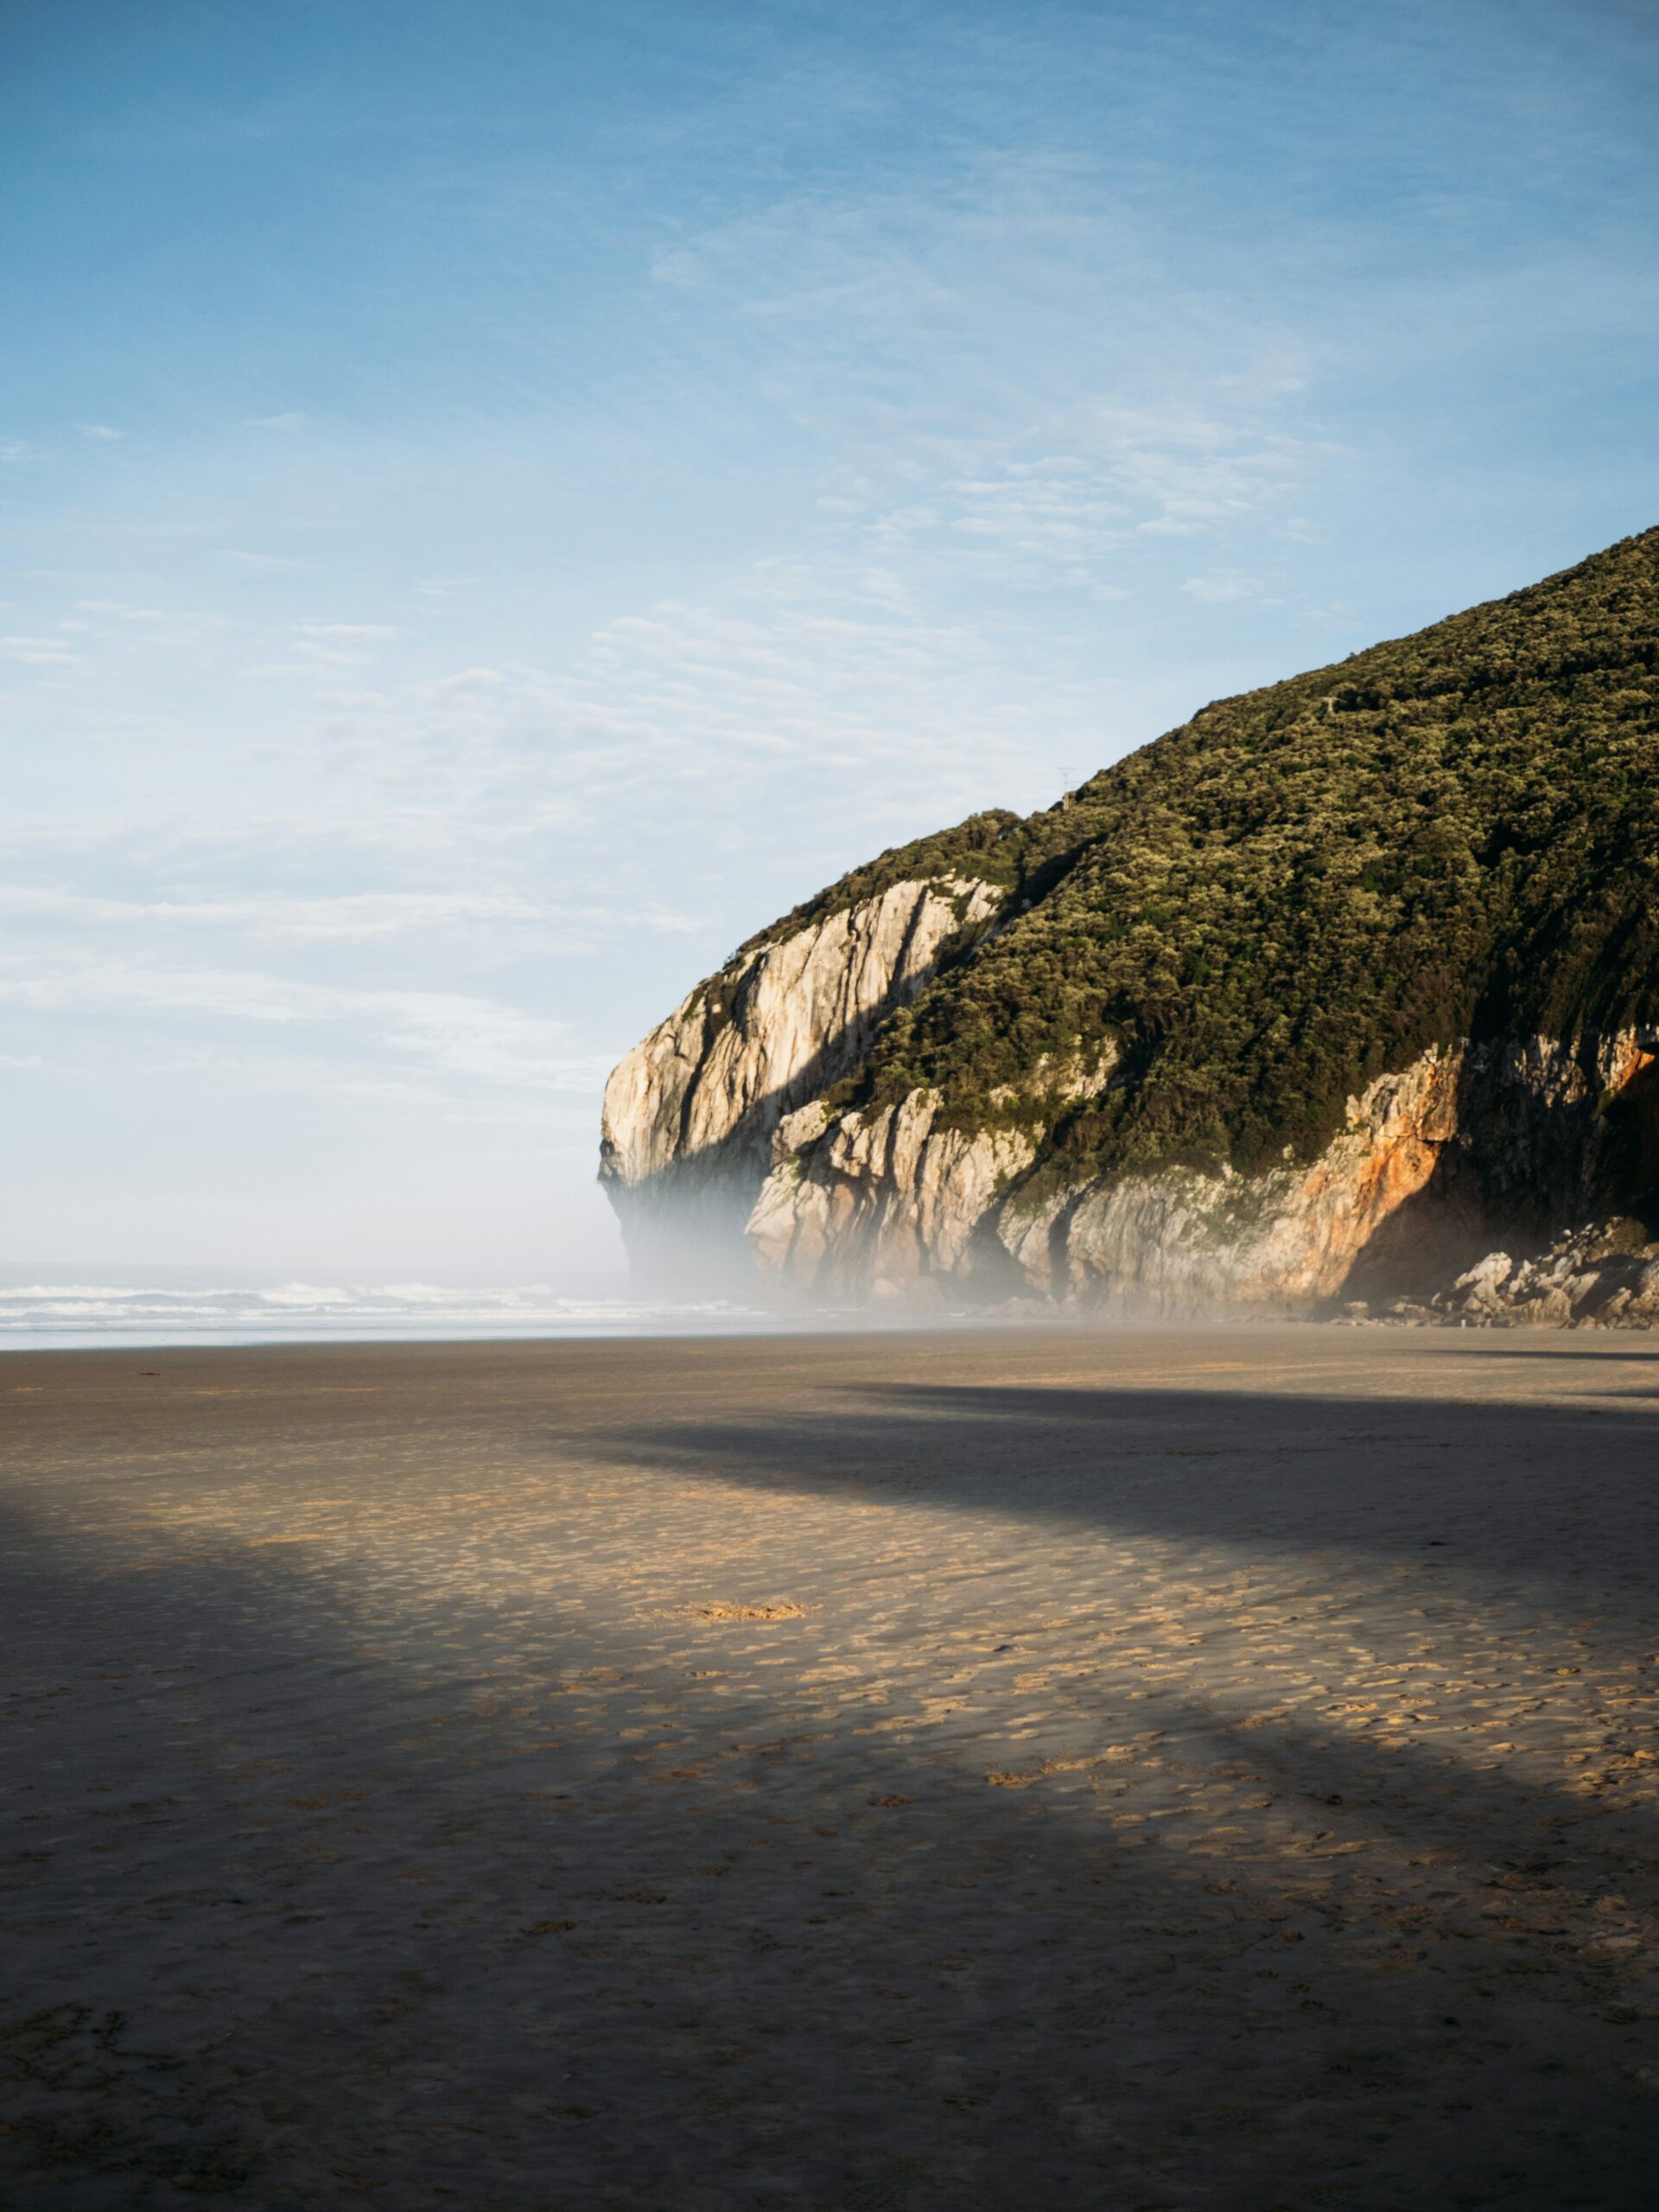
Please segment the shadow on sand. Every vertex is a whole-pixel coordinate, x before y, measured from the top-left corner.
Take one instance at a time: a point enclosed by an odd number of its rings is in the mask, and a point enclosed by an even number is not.
[[[414,1554],[324,1558],[211,1533],[135,1557],[40,1509],[8,1516],[7,1604],[33,1757],[13,1763],[4,2044],[16,2077],[0,2175],[20,2208],[464,2206],[467,2212],[1326,2212],[1480,2206],[1633,2212],[1653,2201],[1652,1997],[1630,1994],[1643,1942],[1601,1942],[1607,1894],[1639,1920],[1656,1888],[1650,1799],[1574,1789],[1422,1733],[1392,1749],[1274,1694],[1185,1588],[1228,1573],[1293,1659],[1407,1633],[1455,1656],[1586,1634],[1604,1672],[1647,1659],[1655,1631],[1656,1418],[1624,1402],[1515,1413],[1419,1398],[896,1383],[835,1393],[840,1412],[641,1423],[620,1403],[583,1446],[653,1495],[688,1472],[717,1485],[711,1522],[748,1542],[762,1496],[957,1516],[992,1564],[1001,1540],[1081,1618],[1139,1602],[1138,1644],[1064,1711],[1080,1753],[988,1780],[976,1737],[872,1727],[867,1705],[826,1720],[810,1670],[842,1657],[887,1567],[880,1515],[843,1585],[844,1617],[783,1621],[753,1662],[715,1629],[642,1627],[625,1601],[575,1607],[556,1574],[462,1590]],[[551,1551],[588,1542],[562,1491],[570,1444],[545,1445],[521,1405],[479,1443],[531,1488]],[[1047,1618],[1009,1653],[969,1632],[962,1648],[982,1709],[1031,1654],[1061,1669],[1069,1647]],[[378,1472],[415,1526],[467,1472],[404,1458]],[[895,1655],[940,1625],[926,1578],[882,1618]],[[369,1483],[361,1441],[342,1435],[337,1487]],[[236,1476],[251,1492],[291,1479],[252,1459]]]

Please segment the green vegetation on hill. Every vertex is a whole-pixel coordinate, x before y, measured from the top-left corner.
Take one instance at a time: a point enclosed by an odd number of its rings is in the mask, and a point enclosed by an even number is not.
[[[1256,1168],[1284,1154],[1311,1158],[1342,1124],[1347,1096],[1433,1044],[1467,1035],[1580,1034],[1659,1014],[1659,530],[1630,539],[1548,581],[1310,674],[1205,708],[1189,722],[1097,775],[1058,806],[1024,820],[996,811],[880,856],[767,933],[771,937],[831,913],[907,876],[972,874],[1007,887],[1007,923],[961,952],[918,1002],[889,1021],[844,1101],[883,1104],[918,1085],[937,1086],[959,1123],[1042,1119],[1049,1172],[1065,1174],[1181,1160]],[[1017,1096],[1043,1061],[1093,1060],[1109,1042],[1122,1053],[1113,1086],[1096,1099],[1035,1104]]]

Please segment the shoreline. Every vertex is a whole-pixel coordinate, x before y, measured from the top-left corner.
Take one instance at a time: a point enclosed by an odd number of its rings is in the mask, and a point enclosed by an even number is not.
[[[1520,1332],[1550,1337],[1586,1334],[1641,1338],[1659,1328],[1653,1318],[1577,1314],[1567,1319],[1498,1313],[1445,1313],[1422,1308],[1406,1313],[1347,1312],[1265,1313],[1242,1308],[1175,1316],[1058,1308],[1009,1313],[993,1308],[875,1307],[822,1312],[785,1308],[747,1310],[741,1319],[711,1313],[706,1321],[690,1317],[654,1328],[635,1321],[510,1329],[486,1325],[426,1333],[416,1325],[398,1328],[326,1331],[308,1321],[267,1335],[237,1330],[41,1330],[0,1335],[0,1357],[15,1353],[182,1349],[249,1351],[281,1345],[483,1347],[496,1344],[736,1342],[779,1337],[840,1341],[917,1334],[1058,1332],[1074,1336],[1165,1331],[1177,1336],[1206,1331],[1307,1329],[1441,1332]]]

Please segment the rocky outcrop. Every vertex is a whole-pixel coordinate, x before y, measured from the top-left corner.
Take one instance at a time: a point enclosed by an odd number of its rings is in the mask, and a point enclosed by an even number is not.
[[[1659,1243],[1643,1220],[1619,1216],[1586,1224],[1555,1239],[1545,1251],[1526,1261],[1499,1249],[1488,1253],[1446,1289],[1424,1300],[1401,1297],[1375,1308],[1360,1300],[1347,1306],[1344,1317],[1421,1324],[1489,1326],[1535,1325],[1648,1328],[1659,1325]]]
[[[955,930],[983,921],[993,903],[971,893],[908,886],[793,938],[764,947],[730,978],[728,997],[693,996],[618,1070],[607,1100],[607,1177],[649,1263],[673,1262],[679,1238],[695,1243],[705,1274],[711,1239],[747,1279],[800,1300],[995,1305],[1013,1301],[1121,1315],[1389,1313],[1397,1318],[1647,1320],[1659,1314],[1659,1243],[1597,1220],[1618,1183],[1621,1112],[1651,1086],[1659,1039],[1633,1030],[1573,1047],[1548,1038],[1433,1050],[1350,1102],[1348,1125],[1315,1162],[1252,1177],[1182,1168],[1066,1185],[1027,1179],[1039,1152],[1037,1129],[1013,1119],[976,1131],[953,1123],[938,1096],[918,1089],[893,1106],[832,1110],[819,1094],[849,1071],[873,1025],[918,989]],[[1109,1067],[1066,1071],[1047,1086],[1073,1095],[1110,1081]],[[856,969],[830,989],[837,950],[852,951]],[[1520,1232],[1522,1257],[1491,1248]],[[676,1128],[698,1133],[681,1151]],[[776,1022],[780,996],[794,1018]]]
[[[1349,1105],[1348,1125],[1313,1164],[1253,1177],[1183,1168],[1057,1187],[1020,1181],[1038,1153],[1033,1137],[1017,1126],[967,1132],[949,1123],[938,1099],[921,1090],[878,1114],[806,1106],[777,1128],[773,1164],[747,1228],[762,1274],[798,1294],[887,1300],[1027,1299],[1121,1314],[1304,1313],[1450,1281],[1506,1225],[1537,1237],[1597,1202],[1614,1173],[1617,1122],[1608,1114],[1655,1063],[1634,1031],[1586,1048],[1548,1039],[1430,1051],[1403,1072],[1380,1077]]]
[[[1004,1237],[1035,1286],[1078,1303],[1117,1313],[1196,1313],[1229,1306],[1296,1312],[1335,1296],[1382,1224],[1430,1185],[1456,1132],[1461,1056],[1430,1052],[1402,1074],[1380,1078],[1349,1107],[1349,1127],[1311,1167],[1275,1171],[1256,1177],[1179,1169],[1085,1186],[1061,1199],[1048,1228],[1046,1253],[1039,1255],[1017,1202],[1010,1206]]]
[[[984,1234],[995,1223],[997,1203],[1010,1179],[1029,1166],[1034,1155],[1031,1139],[1018,1129],[969,1132],[938,1125],[938,1101],[918,1090],[895,1105],[871,1115],[854,1110],[832,1118],[817,1103],[791,1116],[777,1131],[775,1160],[747,1226],[760,1270],[772,1283],[807,1295],[887,1302],[971,1291],[995,1242]]]
[[[743,1231],[770,1167],[779,1124],[862,1064],[878,1024],[918,994],[948,953],[982,931],[996,912],[1002,894],[980,881],[950,877],[900,883],[801,928],[766,938],[694,991],[617,1066],[607,1084],[603,1108],[601,1179],[617,1210],[636,1271],[655,1279],[709,1284],[752,1274]]]
[[[1349,1106],[1348,1126],[1311,1166],[1251,1178],[1174,1173],[1084,1192],[1072,1210],[1064,1250],[1072,1300],[1120,1310],[1171,1313],[1243,1307],[1290,1313],[1423,1290],[1465,1269],[1501,1233],[1532,1243],[1607,1199],[1618,1179],[1618,1129],[1607,1108],[1627,1096],[1652,1062],[1630,1032],[1586,1047],[1542,1038],[1429,1051],[1404,1072],[1381,1077]]]

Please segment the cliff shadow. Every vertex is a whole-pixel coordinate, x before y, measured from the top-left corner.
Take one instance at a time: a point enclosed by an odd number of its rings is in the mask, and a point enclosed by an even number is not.
[[[1441,1146],[1429,1180],[1382,1224],[1357,1255],[1337,1299],[1377,1302],[1394,1296],[1427,1297],[1497,1248],[1519,1261],[1534,1257],[1556,1237],[1602,1215],[1630,1215],[1652,1236],[1659,1236],[1659,1059],[1647,1064],[1616,1094],[1598,1094],[1592,1068],[1586,1094],[1563,1102],[1505,1076],[1501,1047],[1476,1048],[1458,1074],[1455,1135]]]
[[[1646,1372],[1633,1380],[1624,1347],[1559,1354],[1610,1370],[1605,1392],[1578,1372],[1573,1390],[1600,1403],[1517,1408],[1473,1401],[1112,1386],[886,1383],[845,1387],[833,1411],[761,1421],[677,1422],[627,1428],[621,1441],[649,1465],[695,1466],[736,1490],[787,1491],[853,1503],[917,1503],[1135,1538],[1236,1544],[1294,1555],[1415,1562],[1426,1571],[1554,1576],[1570,1554],[1573,1573],[1588,1585],[1649,1600],[1659,1583],[1659,1497],[1651,1478],[1659,1422]],[[1462,1339],[1446,1350],[1449,1359],[1556,1357]]]

